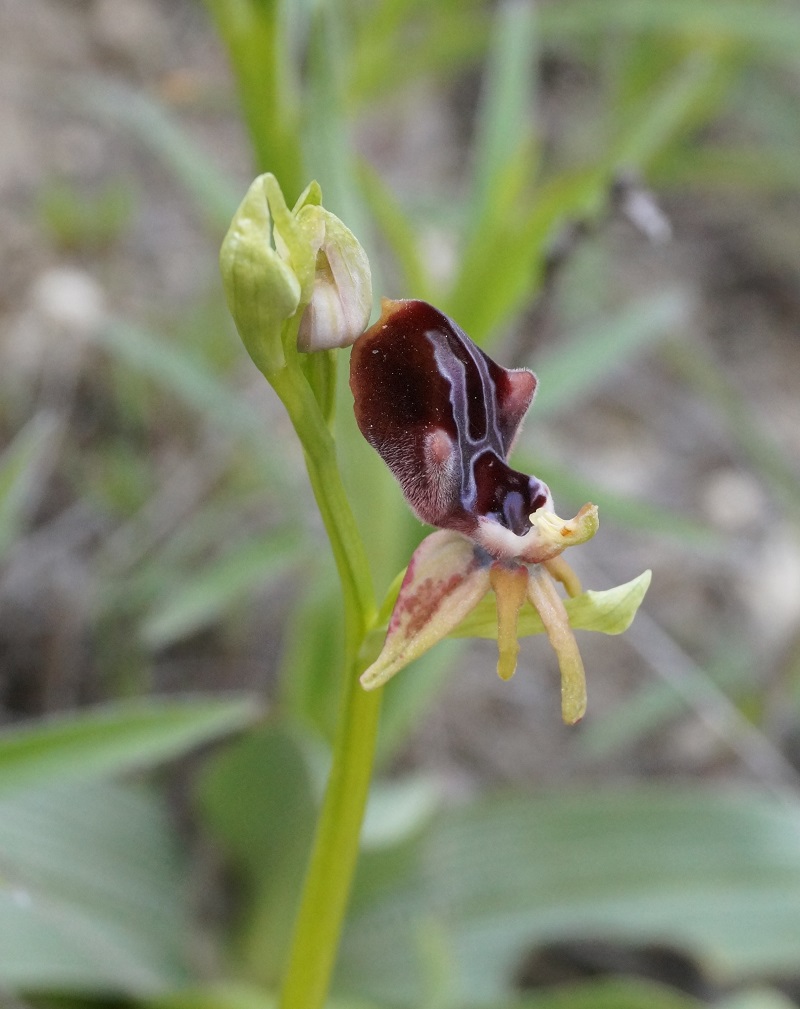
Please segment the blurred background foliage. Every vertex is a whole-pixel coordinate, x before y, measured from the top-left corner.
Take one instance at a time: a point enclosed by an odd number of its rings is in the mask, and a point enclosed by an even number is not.
[[[255,171],[273,170],[292,199],[312,176],[370,253],[378,296],[429,298],[507,365],[532,365],[541,389],[517,452],[519,465],[549,481],[562,514],[590,499],[601,505],[602,533],[575,561],[588,587],[600,588],[655,569],[647,602],[627,636],[585,643],[590,714],[576,731],[560,726],[555,662],[539,640],[526,641],[515,681],[497,683],[490,644],[458,641],[438,647],[388,686],[376,782],[331,1006],[529,1009],[775,1009],[800,1004],[800,265],[800,10],[789,0],[368,0],[5,0],[0,6],[0,265],[0,600],[0,996],[7,1005],[147,1005],[161,1009],[268,1009],[280,974],[336,719],[342,629],[336,578],[291,429],[240,345],[224,308],[215,257],[231,213]],[[341,460],[381,594],[424,533],[354,425],[343,367],[336,425]]]

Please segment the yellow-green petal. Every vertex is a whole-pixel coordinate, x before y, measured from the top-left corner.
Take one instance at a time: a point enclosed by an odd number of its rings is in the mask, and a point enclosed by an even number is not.
[[[610,589],[597,591],[590,590],[563,601],[572,628],[614,635],[622,633],[630,626],[650,584],[652,571],[647,570],[628,582]],[[497,635],[497,618],[496,609],[491,599],[484,599],[450,634],[454,637],[477,637],[494,639]],[[524,609],[520,615],[517,632],[520,637],[544,633],[544,626],[535,612]]]
[[[550,576],[541,567],[533,567],[528,582],[528,597],[541,619],[551,645],[556,653],[561,675],[561,700],[563,721],[567,724],[574,724],[585,715],[587,701],[585,671],[579,649],[564,604]]]
[[[528,570],[523,566],[506,567],[500,564],[494,564],[490,569],[490,581],[496,597],[498,654],[497,672],[501,679],[507,680],[512,677],[516,669],[519,648],[517,626],[520,608],[525,600],[528,586]]]

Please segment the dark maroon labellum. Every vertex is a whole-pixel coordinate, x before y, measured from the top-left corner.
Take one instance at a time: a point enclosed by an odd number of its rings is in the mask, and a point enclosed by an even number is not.
[[[355,341],[352,352],[350,381],[358,427],[394,473],[411,507],[422,521],[473,535],[481,518],[493,519],[520,537],[531,529],[528,516],[547,502],[547,488],[538,480],[509,468],[506,461],[535,391],[537,378],[527,369],[507,370],[497,365],[451,320],[425,301],[383,301],[381,318]]]

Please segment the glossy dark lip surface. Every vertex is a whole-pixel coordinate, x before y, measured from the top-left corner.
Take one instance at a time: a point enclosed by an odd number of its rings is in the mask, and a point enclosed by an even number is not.
[[[529,370],[506,370],[487,356],[452,320],[426,302],[412,301],[384,302],[380,319],[356,341],[352,352],[350,381],[358,427],[393,472],[414,512],[426,523],[472,535],[477,528],[479,518],[489,517],[520,537],[531,529],[528,516],[546,504],[549,496],[546,487],[535,478],[511,469],[506,461],[536,388],[536,378]]]

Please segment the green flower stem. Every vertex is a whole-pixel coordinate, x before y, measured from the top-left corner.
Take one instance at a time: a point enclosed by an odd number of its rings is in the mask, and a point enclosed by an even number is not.
[[[349,663],[357,655],[364,637],[376,618],[376,606],[367,556],[337,466],[335,442],[312,391],[303,375],[296,368],[286,367],[269,375],[269,380],[283,402],[303,447],[309,478],[332,548],[343,590],[347,636],[346,641]]]
[[[337,467],[334,441],[309,385],[297,369],[285,368],[269,377],[286,408],[303,445],[310,481],[331,543],[343,589],[346,629],[346,656],[342,703],[330,774],[297,916],[280,1003],[281,1009],[322,1009],[327,996],[358,854],[360,832],[370,784],[380,710],[381,692],[367,693],[359,686],[357,657],[364,639],[376,619],[376,608],[367,559]]]
[[[366,693],[358,682],[359,669],[353,664],[347,667],[344,703],[340,718],[331,771],[295,927],[280,1003],[281,1009],[323,1009],[336,956],[358,854],[361,827],[371,778],[382,691]]]

